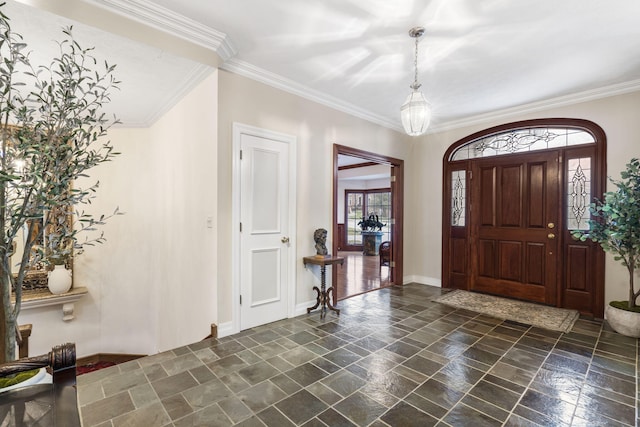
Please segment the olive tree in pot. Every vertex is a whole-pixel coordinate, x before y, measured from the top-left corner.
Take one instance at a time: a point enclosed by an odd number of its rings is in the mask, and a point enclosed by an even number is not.
[[[640,267],[640,161],[633,157],[621,173],[621,180],[609,179],[615,186],[617,190],[604,193],[602,200],[597,200],[589,207],[593,218],[589,221],[590,229],[586,231],[574,231],[573,236],[583,241],[589,239],[600,244],[603,249],[612,253],[616,261],[620,261],[628,270],[628,301],[613,301],[606,307],[605,316],[613,329],[622,334],[636,337],[640,337],[640,307],[637,303],[640,295],[640,290],[636,290],[634,282],[637,267]]]
[[[35,66],[30,63],[27,47],[22,36],[12,31],[9,18],[2,11],[3,2],[0,6],[0,292],[0,362],[15,360],[17,318],[20,312],[24,277],[35,263],[48,263],[48,257],[69,257],[82,251],[83,246],[103,242],[102,235],[90,232],[81,237],[79,233],[94,230],[112,215],[96,217],[81,211],[80,205],[91,203],[99,183],[82,186],[77,179],[88,177],[87,170],[112,159],[116,155],[110,142],[105,140],[107,130],[118,120],[107,118],[100,110],[109,100],[110,91],[119,84],[113,77],[113,66],[96,62],[91,49],[84,48],[73,39],[71,28],[64,29],[63,41],[59,43],[59,54],[46,66]],[[70,215],[75,218],[75,224],[60,219]],[[21,254],[14,249],[23,246]]]

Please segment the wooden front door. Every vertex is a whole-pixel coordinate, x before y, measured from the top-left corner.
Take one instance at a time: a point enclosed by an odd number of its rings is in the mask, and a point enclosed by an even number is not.
[[[606,137],[603,130],[593,122],[576,119],[539,119],[502,125],[469,135],[450,146],[443,158],[443,216],[442,287],[482,292],[578,310],[583,314],[602,318],[604,306],[604,253],[595,242],[573,240],[572,230],[588,230],[589,204],[605,190],[606,176]]]
[[[484,292],[555,305],[557,300],[558,280],[558,256],[560,252],[556,227],[559,221],[560,191],[558,152],[554,151],[518,156],[509,156],[473,162],[471,180],[471,208],[470,215],[473,239],[472,243],[471,290]]]

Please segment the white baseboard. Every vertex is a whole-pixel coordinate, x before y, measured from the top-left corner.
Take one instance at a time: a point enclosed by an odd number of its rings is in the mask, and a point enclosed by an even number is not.
[[[221,323],[218,326],[218,338],[222,338],[237,333],[233,329],[232,322],[231,321],[227,322]],[[294,313],[291,317],[296,317],[307,313],[306,309],[316,304],[314,299],[313,301],[309,301],[304,303],[300,303],[296,305]]]
[[[231,320],[228,322],[220,323],[218,326],[218,338],[222,338],[233,334],[234,333]]]
[[[439,287],[442,287],[441,280],[442,279],[424,276],[413,275],[411,276],[403,276],[403,284],[414,283]]]

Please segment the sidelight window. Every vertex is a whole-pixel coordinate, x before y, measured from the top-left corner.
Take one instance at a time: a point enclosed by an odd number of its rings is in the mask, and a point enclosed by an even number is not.
[[[591,186],[591,157],[568,159],[567,172],[567,222],[569,230],[589,230],[588,220],[590,217],[589,206],[592,199]]]
[[[466,170],[458,170],[452,171],[451,196],[451,226],[465,226],[466,222],[465,214],[466,204]]]

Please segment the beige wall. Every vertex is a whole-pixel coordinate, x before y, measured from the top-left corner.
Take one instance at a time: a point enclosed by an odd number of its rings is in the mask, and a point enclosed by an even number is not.
[[[586,119],[593,121],[603,128],[607,136],[607,159],[608,175],[619,179],[619,173],[631,157],[640,157],[640,92],[636,92],[568,106],[549,109],[532,114],[514,116],[454,130],[424,136],[419,143],[415,144],[411,155],[412,173],[408,178],[415,186],[414,191],[408,199],[405,208],[407,222],[405,228],[413,231],[405,234],[405,274],[422,283],[439,284],[441,277],[442,158],[446,149],[456,141],[477,131],[496,125],[521,120],[539,118],[564,117]],[[605,301],[626,298],[628,276],[625,269],[614,261],[611,256],[606,256]]]
[[[218,271],[217,275],[220,323],[231,322],[232,287],[231,262],[231,185],[232,123],[236,122],[286,134],[297,136],[297,256],[297,274],[296,303],[302,303],[313,299],[312,286],[318,278],[303,268],[302,257],[314,253],[313,231],[318,228],[332,229],[333,143],[344,145],[401,159],[407,159],[412,143],[412,139],[398,132],[387,129],[249,79],[221,70],[219,76],[218,192]],[[331,247],[333,236],[329,236],[327,246]]]
[[[216,272],[217,154],[217,72],[214,72],[154,125],[146,129],[111,129],[109,136],[120,156],[92,171],[91,180],[99,180],[101,184],[97,197],[85,210],[96,214],[109,213],[117,206],[126,214],[110,219],[103,229],[107,242],[90,248],[77,258],[74,271],[75,285],[89,288],[89,294],[76,303],[76,319],[67,323],[63,322],[61,306],[54,306],[22,311],[19,323],[33,323],[34,331],[30,343],[32,355],[47,353],[54,345],[75,341],[79,357],[100,353],[150,354],[200,340],[209,334],[209,325],[217,320]],[[213,228],[207,228],[207,216],[212,218]]]

